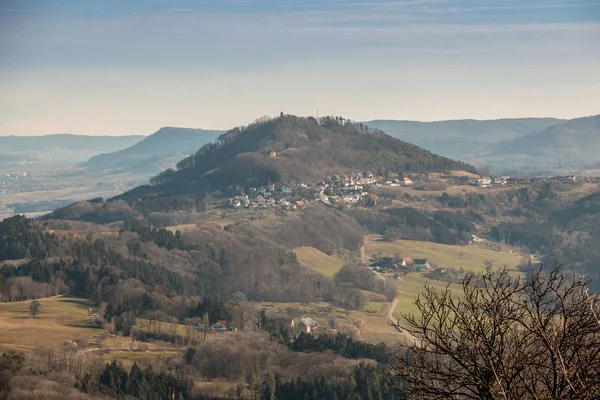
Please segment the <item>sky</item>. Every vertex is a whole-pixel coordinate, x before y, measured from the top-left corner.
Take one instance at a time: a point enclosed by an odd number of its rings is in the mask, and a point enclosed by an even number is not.
[[[0,135],[32,135],[62,133],[101,135],[151,134],[164,125],[222,130],[248,123],[264,115],[274,116],[283,113],[302,115],[338,115],[354,120],[389,119],[416,120],[485,119],[552,116],[566,118],[600,114],[600,0],[408,0],[396,1],[326,0],[45,0],[0,0]]]

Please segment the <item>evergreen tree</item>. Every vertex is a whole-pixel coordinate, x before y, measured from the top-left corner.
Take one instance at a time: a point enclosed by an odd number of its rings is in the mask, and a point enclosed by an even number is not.
[[[272,373],[268,372],[265,376],[265,379],[263,383],[263,400],[275,400],[276,398],[275,394],[276,390],[276,381]]]
[[[251,393],[251,397],[252,399],[256,399],[257,397],[257,393],[259,385],[258,384],[258,380],[255,373],[252,373],[247,377],[246,382]]]

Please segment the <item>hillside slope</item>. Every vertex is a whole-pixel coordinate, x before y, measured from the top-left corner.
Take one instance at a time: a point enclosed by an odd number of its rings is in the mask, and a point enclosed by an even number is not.
[[[182,155],[191,153],[200,147],[216,138],[223,131],[219,131],[185,128],[165,127],[137,143],[127,148],[115,152],[97,155],[88,160],[84,165],[91,169],[111,170],[115,169],[126,171],[134,169],[139,173],[155,174],[160,170],[159,161],[170,156],[178,158],[175,162],[179,161]]]

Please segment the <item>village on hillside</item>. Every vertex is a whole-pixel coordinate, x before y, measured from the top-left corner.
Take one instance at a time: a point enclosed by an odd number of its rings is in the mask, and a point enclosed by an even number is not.
[[[242,192],[231,198],[227,199],[224,205],[229,208],[236,209],[250,208],[255,209],[280,209],[292,211],[304,208],[308,202],[315,201],[330,206],[342,207],[365,206],[375,206],[378,197],[371,195],[371,188],[376,187],[411,187],[426,175],[412,174],[411,177],[400,175],[393,179],[375,175],[370,170],[360,173],[345,175],[332,175],[323,180],[310,184],[302,183],[295,185],[271,184],[267,186],[249,189],[247,193]],[[596,182],[596,177],[572,176],[542,177],[519,177],[499,176],[470,178],[466,175],[458,177],[456,181],[458,185],[469,185],[482,188],[533,184],[543,182],[578,183]]]

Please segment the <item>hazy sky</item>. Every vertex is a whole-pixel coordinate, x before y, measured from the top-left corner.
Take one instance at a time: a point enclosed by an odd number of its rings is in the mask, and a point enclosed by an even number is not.
[[[224,129],[281,112],[305,115],[340,115],[354,120],[381,119],[427,120],[537,116],[574,117],[600,113],[600,0],[415,0],[393,1],[310,0],[148,0],[135,2],[120,0],[0,0],[0,135],[29,135],[54,133],[121,134],[150,134],[162,126],[177,126]]]

